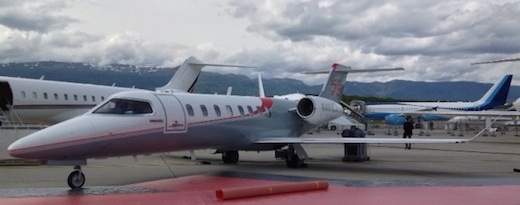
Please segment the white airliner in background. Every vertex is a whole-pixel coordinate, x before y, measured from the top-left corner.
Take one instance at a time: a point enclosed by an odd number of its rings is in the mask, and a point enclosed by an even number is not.
[[[141,90],[127,91],[115,94],[83,115],[57,124],[31,134],[12,143],[8,148],[8,153],[14,157],[44,160],[49,164],[64,165],[72,165],[76,169],[69,176],[67,181],[71,188],[81,188],[86,181],[80,165],[86,165],[88,158],[98,158],[146,154],[161,152],[202,149],[215,149],[222,154],[222,158],[225,163],[237,163],[239,157],[238,150],[260,151],[285,149],[279,151],[286,159],[287,167],[301,167],[307,155],[301,144],[310,143],[320,143],[325,144],[342,143],[461,143],[470,141],[480,134],[468,139],[430,139],[352,138],[341,138],[337,136],[313,138],[301,138],[300,136],[317,126],[343,115],[343,108],[338,102],[342,94],[343,86],[347,73],[352,70],[338,64],[334,64],[319,96],[306,96],[297,101],[275,98],[244,96],[198,94],[182,92],[158,92]]]
[[[32,79],[0,76],[0,112],[11,122],[25,124],[52,124],[66,120],[84,113],[113,94],[124,91],[135,90],[139,89],[77,83],[53,81],[38,79]],[[203,67],[210,66],[245,67],[233,65],[213,64],[202,63],[194,57],[189,57],[179,67],[167,85],[157,88],[156,91],[167,92],[182,92],[191,91]]]
[[[479,111],[492,109],[499,106],[503,106],[506,102],[512,78],[512,75],[505,75],[502,79],[492,86],[479,100],[471,102],[402,102],[359,105],[360,109],[360,113],[364,115],[367,119],[384,120],[390,125],[401,125],[404,123],[406,113],[410,114],[416,111],[444,111],[448,112],[453,111]],[[423,114],[419,116],[425,121],[446,120],[451,119],[447,116],[436,114]]]

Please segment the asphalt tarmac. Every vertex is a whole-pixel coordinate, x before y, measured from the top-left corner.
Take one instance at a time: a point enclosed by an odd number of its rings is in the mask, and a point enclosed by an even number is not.
[[[274,152],[240,152],[239,164],[234,165],[222,164],[220,154],[213,154],[214,150],[195,150],[196,160],[189,159],[189,151],[153,154],[146,156],[93,159],[88,160],[88,165],[82,168],[87,180],[85,185],[92,194],[112,193],[152,192],[154,191],[132,187],[125,187],[125,185],[159,180],[176,179],[193,176],[218,176],[289,181],[300,181],[310,179],[324,179],[336,186],[359,187],[471,186],[520,186],[520,173],[513,170],[520,167],[520,139],[513,130],[506,133],[497,133],[492,136],[482,136],[469,143],[461,144],[435,144],[427,145],[413,144],[411,150],[404,149],[404,145],[368,145],[370,160],[361,162],[343,162],[343,145],[303,145],[311,159],[306,161],[308,167],[297,169],[286,168],[284,161],[274,159]],[[61,195],[68,190],[66,179],[73,167],[37,165],[2,165],[0,169],[0,198],[5,197],[44,196]],[[431,136],[412,136],[415,137],[433,138],[460,137],[449,135],[445,130],[430,131]],[[332,132],[320,132],[308,136],[316,137],[336,134]],[[386,135],[386,130],[375,130],[377,136],[396,137]],[[0,130],[2,136],[8,135],[13,130]],[[464,137],[471,137],[472,132],[467,132]]]

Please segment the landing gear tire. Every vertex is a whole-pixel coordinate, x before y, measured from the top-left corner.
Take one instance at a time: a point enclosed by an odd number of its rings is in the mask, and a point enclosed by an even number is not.
[[[239,160],[239,156],[238,151],[224,151],[222,154],[222,159],[225,164],[237,164],[238,160]]]
[[[85,176],[84,175],[81,171],[82,170],[78,169],[70,173],[67,180],[68,184],[71,189],[81,189],[84,184],[86,180]]]
[[[293,153],[295,154],[290,154],[286,160],[286,163],[287,167],[292,168],[300,168],[305,166],[304,160],[300,159],[297,154]]]

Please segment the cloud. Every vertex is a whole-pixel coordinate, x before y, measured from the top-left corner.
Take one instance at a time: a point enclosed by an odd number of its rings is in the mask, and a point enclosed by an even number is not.
[[[5,6],[0,8],[0,24],[12,29],[23,31],[45,33],[62,29],[71,23],[77,22],[77,20],[70,18],[66,16],[57,14],[61,9],[66,8],[67,5],[65,1],[15,1],[9,1],[3,5]]]
[[[274,42],[281,43],[292,42],[291,46],[283,48],[271,48],[272,53],[277,51],[279,60],[277,65],[288,70],[297,70],[296,66],[289,66],[291,59],[287,54],[300,55],[300,60],[316,64],[334,60],[361,67],[406,65],[407,72],[400,74],[403,79],[453,80],[472,79],[490,82],[500,77],[502,72],[508,70],[502,66],[494,66],[495,74],[490,76],[482,76],[477,67],[470,67],[469,63],[485,59],[501,58],[520,53],[519,24],[520,2],[516,1],[392,1],[385,2],[377,1],[342,1],[338,0],[322,1],[295,1],[275,1],[234,1],[229,5],[235,8],[231,10],[235,17],[248,20],[248,31],[264,36]],[[362,74],[354,76],[350,79],[387,81],[400,76],[384,73],[384,76],[379,74]],[[269,50],[262,53],[271,56]],[[317,56],[326,56],[318,59]],[[252,11],[247,13],[242,11]]]
[[[351,41],[356,46],[360,47],[364,50],[378,52],[386,55],[405,54],[404,50],[410,49],[410,52],[430,54],[441,52],[456,52],[474,49],[482,49],[487,47],[479,48],[475,45],[461,46],[467,39],[485,37],[483,40],[491,40],[495,43],[500,43],[500,38],[508,38],[518,36],[512,31],[511,27],[519,28],[518,22],[520,18],[517,14],[520,10],[520,2],[497,4],[484,1],[475,2],[457,1],[436,1],[432,2],[414,1],[383,2],[375,1],[331,1],[324,6],[322,2],[316,1],[303,2],[299,1],[290,1],[285,5],[271,1],[257,5],[257,11],[246,14],[239,13],[248,8],[253,7],[251,2],[234,1],[231,5],[236,7],[236,16],[246,18],[250,21],[249,31],[258,33],[273,40],[307,41],[318,36],[325,36],[338,39],[338,41]],[[506,48],[502,52],[511,53],[511,49]],[[452,46],[455,42],[458,46]]]
[[[146,12],[135,12],[142,1],[123,1],[130,8],[120,7],[115,15],[113,9],[122,2],[112,1],[108,3],[101,1],[82,3],[74,1],[0,1],[0,62],[14,62],[48,60],[83,62],[98,64],[119,63],[141,65],[176,66],[190,55],[211,63],[225,63],[257,66],[257,69],[209,68],[208,71],[244,74],[254,78],[259,71],[266,77],[290,77],[302,80],[310,84],[318,84],[324,81],[325,76],[312,76],[297,74],[302,71],[329,69],[332,63],[341,63],[357,68],[391,67],[402,66],[407,71],[349,75],[349,80],[362,81],[386,81],[394,79],[429,81],[472,80],[483,82],[494,82],[506,72],[515,73],[514,69],[508,64],[480,66],[469,66],[472,62],[518,56],[520,48],[520,14],[520,1],[387,1],[293,1],[246,1],[230,0],[228,4],[219,4],[188,1],[174,2],[156,0],[147,5],[175,6],[182,7],[184,11],[170,12],[161,11],[160,15],[150,15]],[[186,12],[195,8],[205,11],[203,17]],[[132,13],[131,19],[118,14]],[[246,42],[244,46],[236,46],[238,42]]]

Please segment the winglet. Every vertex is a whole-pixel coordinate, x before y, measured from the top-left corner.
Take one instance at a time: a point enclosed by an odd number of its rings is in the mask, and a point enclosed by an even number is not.
[[[189,57],[180,65],[178,69],[168,83],[164,86],[156,88],[156,91],[163,92],[190,92],[192,91],[197,80],[200,74],[202,68],[206,66],[232,67],[249,68],[253,68],[253,67],[237,65],[215,64],[203,63],[194,57]]]

